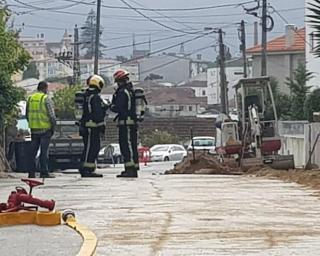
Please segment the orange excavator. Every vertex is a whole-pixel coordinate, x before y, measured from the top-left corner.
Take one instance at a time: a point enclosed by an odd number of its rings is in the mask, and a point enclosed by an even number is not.
[[[226,114],[217,119],[217,139],[216,150],[222,162],[225,158],[232,157],[236,157],[242,168],[247,169],[253,166],[258,166],[269,165],[273,168],[278,169],[294,169],[294,160],[293,155],[279,155],[278,152],[281,147],[281,139],[278,130],[278,119],[272,90],[269,77],[261,77],[257,78],[248,78],[240,79],[238,83],[234,86],[236,93],[236,100],[238,115],[238,120],[231,120]]]

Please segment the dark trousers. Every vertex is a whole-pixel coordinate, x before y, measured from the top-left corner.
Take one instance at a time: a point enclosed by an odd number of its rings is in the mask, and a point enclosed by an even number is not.
[[[83,138],[84,145],[84,149],[82,159],[83,163],[81,168],[79,169],[80,173],[91,173],[95,171],[96,167],[96,160],[97,160],[100,149],[100,137],[101,129],[97,128],[81,128],[81,135]]]
[[[48,152],[50,141],[51,138],[53,134],[51,130],[46,131],[48,132],[36,134],[38,133],[36,133],[31,135],[32,142],[31,143],[31,156],[33,160],[33,166],[32,170],[29,170],[29,174],[30,176],[34,176],[37,169],[36,157],[40,147],[39,167],[41,176],[42,175],[47,175],[48,173],[48,168],[49,156]]]
[[[137,170],[139,170],[139,160],[137,137],[137,126],[135,125],[119,125],[119,138],[120,150],[122,155],[124,159],[125,169],[131,168]]]

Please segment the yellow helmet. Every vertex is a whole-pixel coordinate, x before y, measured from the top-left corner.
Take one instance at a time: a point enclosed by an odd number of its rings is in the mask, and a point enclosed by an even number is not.
[[[91,75],[87,80],[87,85],[90,86],[95,86],[97,89],[102,90],[102,87],[103,89],[105,83],[103,78],[101,76],[97,75]]]

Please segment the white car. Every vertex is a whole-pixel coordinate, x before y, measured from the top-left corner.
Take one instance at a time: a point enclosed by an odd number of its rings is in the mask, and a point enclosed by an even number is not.
[[[187,152],[183,146],[176,144],[158,144],[150,148],[151,156],[151,161],[180,161],[185,157],[187,156]]]
[[[188,151],[190,151],[193,149],[192,145],[192,141],[193,141],[194,149],[197,150],[205,150],[211,152],[209,153],[214,153],[215,151],[215,137],[204,136],[202,137],[193,137],[193,138],[190,142],[188,146]]]

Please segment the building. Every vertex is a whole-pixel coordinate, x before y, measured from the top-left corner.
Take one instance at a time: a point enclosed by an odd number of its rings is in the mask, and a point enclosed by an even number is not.
[[[195,81],[190,81],[184,84],[178,86],[178,88],[189,88],[193,90],[195,94],[195,97],[207,97],[207,81],[201,81],[193,80]]]
[[[67,52],[73,52],[72,40],[72,36],[65,29],[65,31],[60,42],[46,42],[44,33],[39,34],[35,37],[21,37],[19,40],[24,48],[26,49],[35,61],[37,60],[41,60],[45,59],[49,57],[54,57],[60,53]]]
[[[117,69],[118,70],[120,67],[120,63],[122,62],[112,59],[99,59],[99,74],[103,76],[106,80],[106,84],[110,84],[114,83],[113,79],[113,75]],[[88,78],[88,76],[94,73],[94,60],[92,59],[82,59],[81,58],[80,63],[81,80],[84,81]]]
[[[196,59],[192,59],[190,65],[190,78],[196,77],[197,76],[206,72],[210,64],[212,64],[212,62],[208,61],[202,60],[202,55],[198,53]]]
[[[144,89],[146,97],[148,102],[147,109],[147,115],[154,117],[194,117],[201,113],[205,110],[207,101],[206,97],[196,97],[195,92],[192,88],[176,86],[174,87],[168,87],[160,84],[153,81],[144,81],[134,85],[135,87],[139,87]],[[102,90],[101,94],[103,98],[111,100],[116,87],[114,86],[107,86]],[[111,117],[115,116],[112,113]]]
[[[312,28],[310,23],[306,23],[306,39],[305,43],[306,51],[306,66],[307,70],[313,73],[313,78],[308,81],[306,85],[311,86],[320,87],[320,59],[319,57],[315,55],[315,47],[317,46],[318,40],[315,36],[315,28]],[[306,12],[306,16],[314,14],[306,7],[310,7],[310,4],[314,4],[317,5],[316,1],[314,0],[308,0],[310,1],[306,1],[306,6],[305,10]]]
[[[46,45],[48,56],[54,57],[58,55],[59,55],[59,53],[73,52],[72,37],[73,36],[66,31],[68,30],[65,30],[65,31],[62,38],[60,42],[47,42]]]
[[[169,87],[152,87],[148,90],[146,90],[146,96],[148,101],[147,110],[148,115],[155,117],[194,117],[198,114],[204,111],[206,104],[206,97],[196,97],[194,92],[191,88]]]
[[[243,62],[242,58],[235,58],[225,62],[225,69],[226,77],[228,84],[228,97],[229,101],[234,102],[235,92],[233,87],[237,82],[237,81],[243,77]],[[220,105],[221,101],[220,94],[220,68],[217,64],[212,68],[207,69],[207,93],[208,105]],[[248,73],[248,77],[251,77],[252,71],[251,61],[249,61],[247,69]]]
[[[139,75],[140,81],[144,80],[151,74],[155,74],[162,77],[161,81],[176,83],[180,83],[181,82],[189,79],[190,75],[190,59],[184,57],[180,57],[172,55],[163,54],[158,56],[153,56],[141,59],[138,61],[139,65]]]
[[[72,76],[73,74],[73,70],[71,66],[68,66],[60,62],[56,59],[51,57],[47,57],[46,59],[36,60],[35,63],[39,72],[39,79],[42,80],[49,78],[56,77],[65,77]]]
[[[267,42],[267,74],[277,79],[279,83],[281,92],[289,94],[290,92],[288,87],[286,84],[286,78],[293,78],[294,72],[299,65],[300,64],[305,64],[305,28],[296,29],[294,25],[286,25],[284,35],[271,40]],[[253,77],[257,77],[261,75],[261,45],[258,45],[251,48],[247,49],[247,54],[252,56]]]
[[[44,34],[41,34],[36,37],[37,38],[31,37],[23,37],[19,38],[19,40],[22,45],[28,52],[31,56],[32,56],[33,60],[42,60],[46,58],[47,54],[46,44],[44,36]]]

